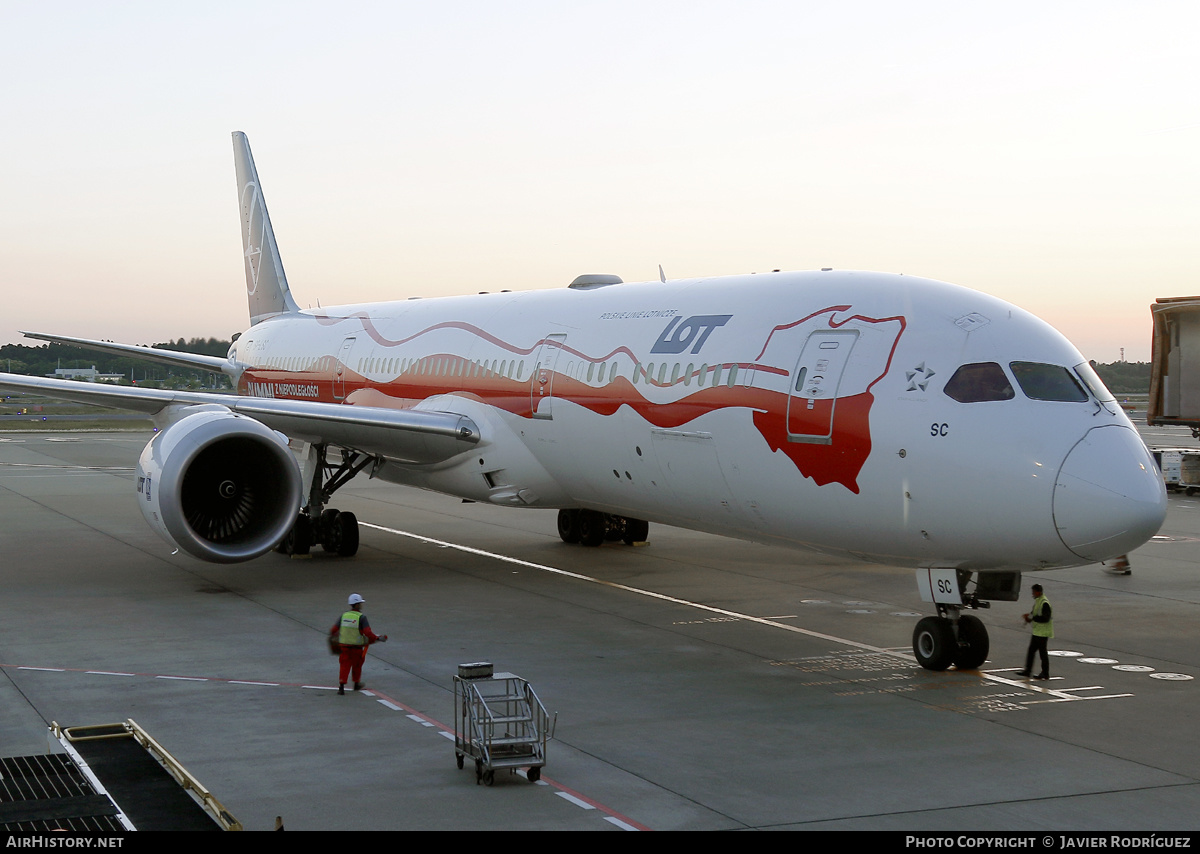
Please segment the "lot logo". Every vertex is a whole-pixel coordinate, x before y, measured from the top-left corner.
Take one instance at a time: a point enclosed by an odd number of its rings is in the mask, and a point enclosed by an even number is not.
[[[650,353],[680,354],[695,340],[691,353],[697,355],[707,339],[715,329],[724,325],[731,319],[732,315],[695,315],[682,320],[677,317],[670,321],[651,349]]]

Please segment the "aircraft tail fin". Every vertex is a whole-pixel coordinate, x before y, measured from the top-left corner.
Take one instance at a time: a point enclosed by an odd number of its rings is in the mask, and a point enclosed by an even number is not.
[[[272,316],[284,313],[298,312],[299,308],[292,296],[286,278],[247,137],[242,131],[233,132],[235,168],[238,186],[250,321],[252,325]]]

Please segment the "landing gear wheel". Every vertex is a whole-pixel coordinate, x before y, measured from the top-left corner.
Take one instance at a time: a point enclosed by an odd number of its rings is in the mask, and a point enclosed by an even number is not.
[[[986,661],[990,646],[987,630],[981,620],[971,615],[961,615],[958,622],[958,645],[953,664],[959,669],[977,669]]]
[[[530,767],[527,772],[527,779],[534,784],[540,780],[540,767]]]
[[[338,518],[338,526],[340,534],[340,542],[336,552],[341,557],[352,557],[357,553],[359,546],[359,530],[356,515],[351,512],[341,512]]]
[[[958,647],[950,620],[943,617],[926,617],[919,621],[914,629],[912,643],[914,654],[919,665],[925,669],[940,671],[947,669],[953,661]]]
[[[645,542],[648,538],[649,523],[645,520],[631,519],[626,519],[625,531],[623,539],[626,545],[632,545],[639,542]]]
[[[557,520],[558,533],[563,542],[570,544],[579,543],[581,537],[578,511],[571,509],[559,509]]]
[[[277,547],[278,552],[289,555],[308,555],[312,545],[312,525],[309,516],[302,514],[297,516],[296,520],[291,528]]]
[[[581,510],[579,513],[580,543],[585,546],[599,546],[605,541],[606,527],[604,514],[590,510]]]
[[[322,549],[328,553],[336,553],[340,542],[340,530],[338,522],[341,513],[335,509],[327,509],[322,512],[320,519],[320,528]]]

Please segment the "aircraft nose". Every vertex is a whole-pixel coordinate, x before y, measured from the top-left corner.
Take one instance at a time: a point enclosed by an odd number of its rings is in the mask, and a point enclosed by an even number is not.
[[[1157,467],[1137,433],[1126,426],[1110,425],[1090,429],[1067,455],[1059,472],[1053,497],[1053,517],[1060,539],[1074,554],[1091,561],[1100,561],[1124,554],[1143,544],[1158,531],[1165,518],[1167,502],[1165,488]]]

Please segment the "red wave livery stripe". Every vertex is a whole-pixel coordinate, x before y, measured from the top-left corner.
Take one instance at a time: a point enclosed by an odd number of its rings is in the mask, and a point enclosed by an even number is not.
[[[793,369],[760,362],[778,335],[827,314],[822,328],[836,330],[853,321],[879,329],[876,324],[897,324],[895,336],[869,348],[886,354],[880,371],[861,392],[824,400],[809,400],[793,392],[726,384],[696,388],[679,399],[666,402],[650,402],[624,374],[597,387],[558,370],[540,386],[534,373],[517,380],[488,370],[485,364],[447,353],[427,355],[408,363],[405,370],[390,381],[373,380],[345,365],[335,384],[336,359],[323,360],[335,369],[317,373],[254,369],[245,372],[238,387],[242,394],[301,398],[403,410],[437,394],[455,394],[482,402],[525,419],[533,419],[537,389],[552,389],[552,400],[572,403],[607,418],[626,405],[647,423],[663,429],[679,429],[706,414],[725,409],[750,409],[753,425],[771,450],[787,455],[799,472],[821,486],[838,482],[857,495],[857,478],[871,451],[870,414],[874,397],[870,390],[887,374],[906,323],[902,316],[875,318],[855,314],[835,321],[835,314],[852,310],[850,306],[832,306],[770,330],[754,362],[705,366],[727,375],[733,367],[779,378],[790,377]],[[317,317],[324,324],[357,318],[371,339],[390,349],[440,329],[461,329],[512,354],[531,355],[546,342],[544,338],[528,348],[516,347],[472,325],[459,322],[440,323],[397,341],[389,341],[377,332],[364,313],[345,318]],[[628,355],[641,383],[657,389],[681,388],[685,377],[664,384],[647,377],[644,364],[626,347],[620,346],[602,358],[590,357],[555,341],[555,346],[587,362],[603,365],[619,354]],[[686,376],[686,385],[706,381],[697,369]],[[782,352],[799,358],[799,348],[780,343]],[[794,439],[798,435],[824,435],[820,441]]]

